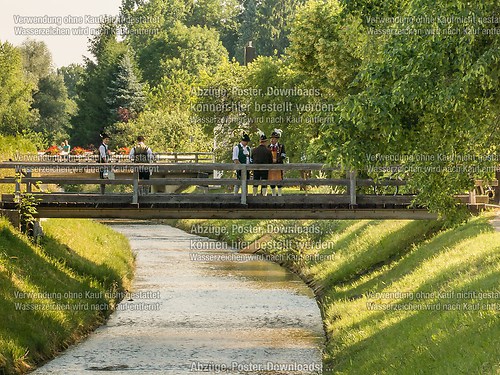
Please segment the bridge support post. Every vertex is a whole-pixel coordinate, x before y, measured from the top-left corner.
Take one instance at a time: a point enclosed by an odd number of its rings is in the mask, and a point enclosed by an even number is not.
[[[500,205],[500,166],[496,171],[495,177],[497,181],[497,187],[496,185],[494,189],[495,195],[495,200],[496,204]]]
[[[350,202],[350,206],[352,207],[356,207],[357,205],[356,188],[356,184],[357,172],[355,171],[349,171],[349,186]]]
[[[247,193],[248,189],[247,178],[247,167],[246,165],[242,165],[241,174],[241,204],[246,206],[247,202]]]
[[[133,191],[132,204],[137,205],[138,205],[139,195],[139,172],[135,170],[134,169],[133,176]]]

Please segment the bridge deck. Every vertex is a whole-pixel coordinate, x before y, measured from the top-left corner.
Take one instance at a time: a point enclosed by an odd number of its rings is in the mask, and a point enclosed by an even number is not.
[[[16,209],[16,203],[23,194],[37,191],[37,183],[64,185],[128,185],[129,194],[61,193],[32,193],[40,200],[37,208],[39,217],[112,218],[150,219],[159,218],[213,218],[246,219],[268,218],[283,219],[436,219],[437,215],[430,213],[424,208],[411,205],[416,195],[400,194],[402,190],[409,192],[406,181],[388,176],[379,176],[375,179],[357,177],[356,172],[344,171],[319,164],[250,165],[207,163],[179,163],[175,164],[159,163],[148,164],[116,163],[107,164],[70,162],[47,163],[33,162],[0,162],[0,168],[13,170],[13,175],[0,179],[0,183],[15,185],[15,194],[3,194],[0,201],[0,208],[5,212]],[[329,191],[333,194],[306,194],[302,191],[277,197],[248,195],[250,185],[278,185],[284,186],[311,187],[333,187],[322,191]],[[279,181],[255,180],[247,179],[247,170],[285,170],[285,179]],[[168,186],[202,186],[206,194],[165,194]],[[232,192],[234,185],[242,189],[240,194],[225,193],[209,194],[209,186],[216,186]],[[473,195],[456,198],[475,205],[489,198]],[[115,171],[115,179],[99,179],[99,172],[104,168]],[[150,180],[139,180],[139,171],[150,170],[153,176]],[[143,194],[146,186],[154,187],[155,194]],[[236,170],[241,171],[242,180],[238,180],[233,177]],[[380,188],[393,194],[377,194]]]
[[[434,219],[438,217],[424,209],[408,209],[414,196],[379,196],[373,195],[359,196],[357,206],[353,207],[350,203],[350,195],[317,194],[305,195],[287,195],[279,197],[265,196],[247,196],[247,203],[242,205],[240,196],[229,194],[153,194],[140,196],[137,204],[132,203],[130,194],[65,194],[34,194],[40,201],[37,209],[39,217],[118,218],[158,218],[226,218],[259,219],[269,218],[282,219]],[[4,209],[12,209],[16,206],[14,194],[4,195],[2,204]]]

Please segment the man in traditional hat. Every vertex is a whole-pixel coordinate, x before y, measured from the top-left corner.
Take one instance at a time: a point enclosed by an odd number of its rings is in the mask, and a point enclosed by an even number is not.
[[[152,149],[145,144],[145,136],[137,136],[137,145],[130,150],[129,156],[130,160],[135,163],[151,163],[153,160],[153,154]],[[139,180],[150,180],[150,168],[139,168]],[[149,185],[141,185],[139,190],[141,195],[147,194],[151,191]]]
[[[240,143],[235,146],[234,145],[232,159],[235,164],[250,164],[251,156],[251,150],[248,144],[250,142],[250,138],[247,133],[243,133]],[[234,194],[237,195],[239,191],[239,186],[235,184],[234,190]],[[237,170],[237,178],[241,181],[241,170]],[[247,171],[247,180],[249,180],[249,171]]]
[[[99,154],[98,155],[98,163],[108,163],[110,159],[110,153],[108,145],[110,138],[106,133],[101,133],[100,136],[102,138],[102,142],[98,150]],[[100,168],[100,178],[103,179],[108,178],[109,171],[105,168]],[[106,185],[101,183],[100,188],[100,192],[101,194],[105,194],[105,189]]]
[[[267,145],[268,140],[266,136],[262,131],[258,130],[260,138],[260,145],[252,150],[252,158],[254,164],[272,164],[273,161],[271,152]],[[268,170],[254,170],[254,180],[268,180]],[[267,185],[262,185],[261,190],[263,196],[267,196]],[[253,185],[253,195],[256,196],[258,191],[258,185]]]
[[[285,146],[279,142],[282,133],[282,129],[274,129],[271,135],[271,142],[269,146],[272,156],[272,164],[283,164],[286,156]],[[283,170],[270,170],[268,176],[268,180],[279,181],[283,180]],[[272,196],[276,196],[276,186],[271,184]],[[278,185],[278,196],[282,196],[282,186]]]

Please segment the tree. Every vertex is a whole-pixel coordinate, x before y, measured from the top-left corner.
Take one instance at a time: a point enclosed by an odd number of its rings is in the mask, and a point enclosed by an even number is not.
[[[240,14],[239,19],[241,26],[238,33],[239,37],[235,49],[235,55],[240,62],[243,62],[243,51],[248,42],[252,41],[256,49],[257,55],[264,56],[282,55],[289,44],[290,23],[294,16],[298,6],[305,2],[302,0],[264,0],[256,2],[255,0],[245,0],[242,5],[243,10]]]
[[[41,79],[53,72],[52,56],[45,42],[28,39],[20,46],[23,57],[23,66],[25,71],[34,81],[36,84]]]
[[[177,70],[183,70],[195,76],[199,75],[201,71],[205,70],[212,71],[219,65],[224,57],[227,56],[227,52],[220,41],[218,33],[214,30],[198,26],[186,26],[178,21],[174,26],[157,34],[145,45],[137,51],[138,63],[143,73],[143,78],[153,87],[159,84],[164,76],[168,76]]]
[[[162,109],[158,109],[152,111],[146,110],[135,120],[129,123],[131,131],[128,137],[129,145],[133,144],[134,139],[139,135],[145,135],[148,139],[148,145],[156,152],[169,152],[182,151],[186,152],[201,151],[210,151],[211,144],[204,135],[199,126],[190,122],[188,112],[175,110],[169,111]]]
[[[22,55],[19,49],[16,48],[7,42],[0,43],[0,134],[11,135],[15,135],[31,127],[31,123],[36,120],[36,112],[31,111],[32,98],[31,93],[34,87],[33,83],[26,79],[23,70]]]
[[[65,85],[68,93],[68,97],[73,100],[76,100],[78,96],[78,86],[82,84],[84,79],[85,73],[85,69],[82,65],[76,64],[70,64],[70,65],[62,67],[58,70],[58,74],[61,74],[64,80]]]
[[[144,108],[145,104],[144,86],[139,80],[135,72],[129,52],[121,57],[116,72],[114,72],[110,85],[108,87],[108,94],[105,100],[110,107],[111,112],[118,121],[126,122],[130,119],[137,116]]]
[[[77,97],[78,113],[71,119],[72,125],[71,138],[73,144],[85,145],[98,142],[100,133],[104,128],[113,124],[116,120],[116,112],[112,111],[109,104],[104,100],[109,94],[108,88],[112,81],[118,70],[118,65],[123,56],[127,53],[128,49],[127,45],[123,42],[118,41],[116,35],[116,25],[109,23],[101,25],[100,33],[91,40],[89,49],[93,54],[96,61],[90,59],[86,59],[85,64],[85,73],[83,77],[81,85],[77,86],[78,99]]]
[[[475,178],[487,176],[487,167],[493,164],[486,156],[498,151],[498,135],[499,67],[495,56],[499,54],[498,38],[482,31],[488,24],[483,24],[479,32],[475,31],[477,24],[469,15],[474,14],[476,19],[494,13],[497,5],[493,0],[479,3],[422,0],[414,0],[406,2],[398,2],[400,19],[412,20],[424,16],[438,16],[451,19],[459,14],[464,16],[462,21],[424,25],[408,22],[401,24],[384,24],[382,31],[376,21],[370,23],[360,10],[340,6],[336,1],[308,3],[298,15],[294,28],[290,53],[297,70],[306,74],[336,101],[335,122],[322,126],[324,150],[331,145],[337,145],[327,156],[331,163],[343,162],[346,166],[370,173],[366,168],[385,166],[394,160],[403,167],[411,189],[419,193],[416,201],[451,218],[457,213],[457,207],[452,195],[469,190]],[[388,7],[385,14],[394,14],[394,7]],[[388,34],[382,32],[388,29],[396,31]]]
[[[40,79],[38,86],[38,91],[33,96],[33,106],[38,112],[40,117],[33,130],[43,133],[50,143],[58,142],[62,139],[67,138],[70,125],[70,118],[76,110],[76,106],[74,102],[68,98],[67,90],[62,75],[53,73]]]
[[[245,74],[246,68],[235,62],[230,62],[225,58],[215,72],[203,72],[200,76],[197,86],[193,88],[194,97],[190,115],[191,121],[199,124],[207,136],[212,138],[217,159],[223,161],[230,161],[230,151],[235,142],[241,137],[243,131],[250,132],[250,122],[247,111],[241,104],[245,105],[247,99],[242,91],[245,86]]]
[[[30,129],[36,132],[40,132],[45,139],[50,143],[59,141],[62,138],[68,137],[69,121],[70,116],[76,112],[76,104],[68,98],[68,93],[62,76],[54,72],[51,53],[44,41],[36,41],[28,39],[20,47],[23,57],[23,64],[26,75],[34,82],[32,109],[38,114],[38,119],[31,125]]]
[[[218,31],[222,43],[228,52],[230,58],[235,57],[235,48],[238,36],[239,23],[238,19],[238,15],[240,11],[240,3],[236,0],[200,0],[192,3],[191,9],[187,14],[185,24],[188,26],[197,26],[206,27]]]

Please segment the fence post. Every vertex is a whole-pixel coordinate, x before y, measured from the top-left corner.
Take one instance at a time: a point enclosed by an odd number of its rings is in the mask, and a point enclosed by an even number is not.
[[[136,170],[134,170],[133,175],[133,193],[132,204],[136,205],[138,204],[139,190],[139,172]]]
[[[476,204],[476,193],[475,189],[471,189],[473,190],[469,191],[469,204]]]
[[[31,182],[27,182],[26,187],[27,194],[28,193],[32,193],[32,184]],[[32,173],[31,169],[28,169],[27,172],[26,176],[27,178],[31,178],[32,177]]]
[[[357,205],[356,188],[356,175],[357,175],[356,171],[349,171],[349,188],[350,200],[350,204],[353,208]]]
[[[21,168],[17,167],[15,169],[16,182],[15,183],[15,196],[16,200],[20,198],[21,192],[21,186],[20,179],[21,181],[22,172]]]
[[[243,166],[241,170],[241,204],[246,206],[247,202],[247,191],[248,187],[247,182],[247,168],[246,164],[241,165]]]

